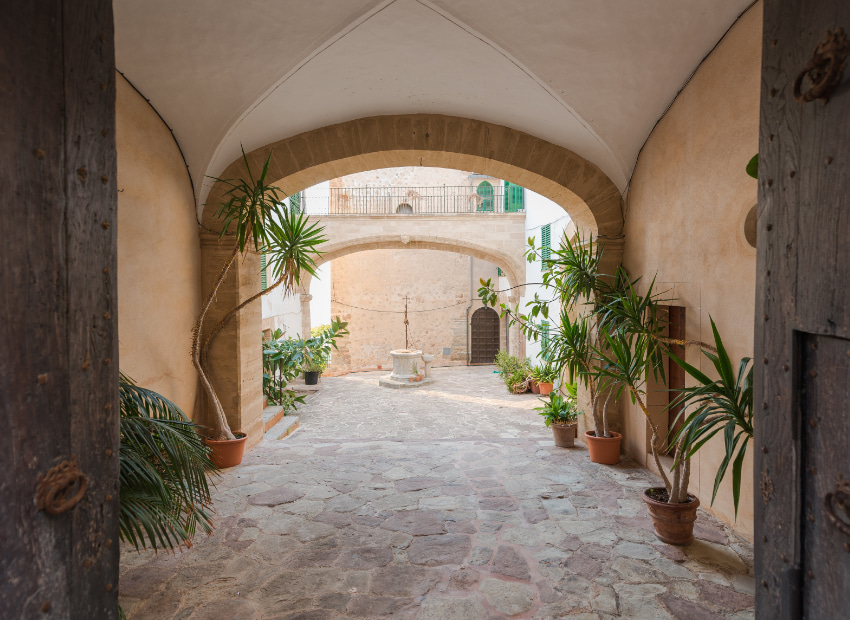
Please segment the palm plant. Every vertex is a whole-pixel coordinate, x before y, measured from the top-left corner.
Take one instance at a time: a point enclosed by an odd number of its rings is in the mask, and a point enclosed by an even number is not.
[[[753,436],[753,369],[750,358],[745,357],[740,360],[737,374],[723,344],[713,319],[711,323],[717,354],[703,350],[703,354],[712,362],[719,378],[714,381],[699,370],[670,353],[671,358],[699,383],[695,386],[684,388],[670,407],[696,405],[695,410],[688,414],[681,428],[674,435],[672,439],[681,449],[674,463],[674,469],[682,462],[687,462],[704,444],[721,431],[724,436],[725,454],[716,474],[712,494],[712,505],[731,462],[732,466],[732,489],[735,512],[737,517],[740,495],[742,468],[748,442]],[[678,417],[686,416],[684,406]]]
[[[189,420],[175,404],[159,394],[137,385],[122,373],[119,380],[120,403],[120,493],[119,527],[121,540],[133,544],[136,549],[151,547],[171,550],[185,545],[189,547],[199,525],[206,534],[212,530],[210,508],[212,501],[206,476],[216,468],[208,457],[208,449],[196,432],[197,426]]]
[[[321,253],[316,248],[326,240],[321,234],[324,228],[308,224],[306,216],[289,209],[283,203],[284,195],[281,189],[266,183],[271,157],[270,153],[259,175],[254,177],[243,149],[243,159],[249,179],[228,179],[212,178],[226,187],[226,199],[214,214],[223,222],[220,238],[224,238],[233,227],[234,248],[224,263],[203,305],[193,329],[192,348],[192,361],[213,408],[214,423],[211,440],[235,440],[220,401],[204,369],[211,342],[242,308],[279,286],[283,286],[285,291],[292,292],[299,282],[301,272],[305,271],[314,276],[316,267],[313,257]],[[238,255],[243,254],[250,247],[269,253],[269,264],[276,280],[274,284],[235,307],[201,341],[205,319],[230,268]]]

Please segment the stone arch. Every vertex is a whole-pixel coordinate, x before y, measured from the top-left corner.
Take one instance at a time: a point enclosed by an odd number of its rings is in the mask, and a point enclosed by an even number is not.
[[[433,114],[414,114],[362,118],[310,131],[259,147],[246,155],[252,169],[259,169],[272,152],[269,176],[288,195],[320,182],[353,173],[388,167],[413,166],[439,167],[470,170],[506,180],[545,196],[563,207],[581,230],[612,241],[621,239],[624,223],[621,195],[615,184],[595,165],[572,151],[523,132],[483,121]],[[222,178],[241,178],[246,173],[244,161],[240,157],[218,175]],[[221,203],[225,188],[216,182],[210,190],[205,205],[215,205]],[[203,208],[202,221],[208,229],[217,229],[213,208]]]
[[[513,257],[502,251],[472,242],[455,238],[439,237],[428,235],[378,235],[325,244],[323,254],[315,259],[317,266],[347,255],[370,250],[387,249],[433,250],[450,252],[478,258],[497,265],[501,268],[511,287],[517,286],[508,296],[511,303],[515,303],[524,293],[524,286],[521,286],[525,268],[522,257]],[[308,333],[311,322],[309,302],[313,299],[309,292],[313,277],[305,273],[297,292],[301,295],[302,309],[302,333]]]

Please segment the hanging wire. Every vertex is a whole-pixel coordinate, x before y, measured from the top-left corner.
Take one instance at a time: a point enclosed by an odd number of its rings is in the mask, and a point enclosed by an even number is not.
[[[404,314],[404,311],[365,308],[363,307],[347,304],[332,298],[331,301],[338,304],[349,308],[353,308],[371,312],[387,313]],[[435,308],[420,310],[409,310],[408,313],[418,313],[429,312],[454,307],[469,303],[465,300],[458,303]]]

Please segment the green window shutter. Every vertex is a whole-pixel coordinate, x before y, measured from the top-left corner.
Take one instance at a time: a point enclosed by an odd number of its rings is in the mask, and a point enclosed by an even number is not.
[[[265,253],[261,253],[261,275],[260,273],[261,281],[261,291],[265,291],[267,288],[267,261]]]
[[[551,224],[545,224],[541,230],[541,240],[542,250],[541,252],[543,264],[543,269],[547,268],[546,264],[551,258]]]
[[[302,192],[298,192],[290,197],[290,206],[293,211],[297,214],[301,213],[302,205]]]
[[[502,268],[497,268],[497,274],[498,276],[502,276],[504,275],[502,270],[500,269]]]
[[[541,350],[544,354],[544,359],[548,359],[547,352],[549,346],[550,336],[550,325],[548,321],[541,321]]]
[[[524,210],[524,188],[506,181],[505,182],[505,212],[520,212]]]
[[[493,186],[487,181],[482,181],[478,186],[476,190],[476,194],[482,200],[478,200],[476,210],[480,212],[490,212],[494,210],[494,202],[493,197],[494,193]]]

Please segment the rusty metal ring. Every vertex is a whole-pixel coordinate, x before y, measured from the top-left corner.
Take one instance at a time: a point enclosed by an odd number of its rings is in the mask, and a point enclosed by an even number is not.
[[[838,516],[835,511],[835,505],[838,504],[843,508],[846,514],[850,514],[850,494],[838,488],[835,492],[831,492],[826,495],[824,499],[826,514],[832,524],[844,534],[850,537],[850,524],[845,521]]]
[[[36,493],[37,508],[51,515],[58,515],[74,507],[83,497],[87,488],[87,478],[77,467],[75,456],[72,456],[70,461],[65,461],[50,469],[46,475],[39,475]],[[76,486],[78,490],[72,496],[68,496]]]
[[[803,103],[821,99],[827,102],[834,88],[840,83],[846,64],[847,54],[850,46],[842,28],[838,28],[834,31],[827,31],[824,39],[816,46],[813,56],[797,76],[793,86],[793,97],[798,102]],[[808,76],[811,83],[810,87],[803,93],[801,89],[804,79]]]

